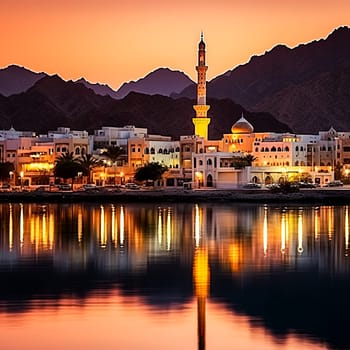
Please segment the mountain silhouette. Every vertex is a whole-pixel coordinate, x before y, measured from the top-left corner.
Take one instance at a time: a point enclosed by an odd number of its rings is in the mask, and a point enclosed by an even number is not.
[[[327,38],[300,45],[292,49],[280,44],[262,56],[253,56],[248,63],[240,66],[217,77],[208,83],[207,92],[210,97],[231,99],[253,111],[265,111],[271,113],[280,121],[288,124],[297,133],[314,133],[320,130],[328,130],[331,126],[340,131],[350,130],[350,121],[348,117],[350,113],[350,81],[349,77],[350,59],[350,27],[340,27],[332,32]],[[192,85],[183,90],[178,96],[173,93],[172,97],[185,97],[194,98],[196,86]]]
[[[44,77],[25,92],[7,97],[0,96],[0,128],[8,129],[12,126],[18,130],[31,130],[43,133],[61,126],[65,126],[75,129],[84,129],[90,132],[103,126],[115,126],[134,125],[138,127],[147,127],[150,134],[169,135],[176,139],[183,135],[192,135],[195,130],[191,120],[195,115],[193,108],[195,101],[187,98],[173,99],[169,97],[158,95],[153,96],[132,92],[121,100],[116,100],[108,96],[97,95],[90,89],[81,84],[77,84],[71,81],[66,82],[56,75]],[[211,106],[209,115],[212,119],[209,129],[210,138],[221,138],[223,133],[229,133],[232,125],[243,113],[254,126],[256,131],[271,131],[282,132],[291,130],[287,125],[279,122],[271,115],[267,113],[250,113],[241,106],[228,99],[223,100],[209,99]]]
[[[29,70],[23,67],[15,65],[11,65],[5,68],[0,69],[0,94],[7,96],[14,94],[20,93],[25,91],[46,75],[45,73],[36,73]]]
[[[188,86],[194,82],[186,75],[182,72],[178,71],[174,71],[167,68],[159,68],[140,79],[135,82],[135,81],[128,82],[123,84],[117,92],[117,98],[122,98],[126,96],[129,92],[138,92],[151,95],[157,94],[167,96],[169,96],[173,93],[178,93]]]

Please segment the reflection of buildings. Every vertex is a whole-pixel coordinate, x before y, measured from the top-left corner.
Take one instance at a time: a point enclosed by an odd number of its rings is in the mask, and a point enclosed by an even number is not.
[[[318,207],[294,207],[276,208],[265,206],[218,206],[182,204],[160,207],[153,205],[99,205],[59,204],[1,204],[0,208],[1,230],[0,241],[1,261],[15,261],[29,257],[52,257],[57,266],[67,268],[72,265],[83,270],[89,263],[94,263],[101,270],[144,270],[150,258],[155,259],[167,256],[178,256],[182,264],[190,266],[194,256],[205,248],[209,261],[218,262],[233,273],[240,272],[256,272],[272,266],[302,266],[306,268],[316,267],[320,270],[328,268],[330,261],[334,270],[340,272],[348,271],[347,257],[349,253],[350,236],[349,231],[349,206],[339,207],[326,206]]]

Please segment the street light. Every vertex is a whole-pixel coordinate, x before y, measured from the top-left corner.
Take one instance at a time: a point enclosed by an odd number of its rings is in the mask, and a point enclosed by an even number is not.
[[[21,192],[23,189],[23,181],[24,173],[22,170],[20,173],[20,180]]]

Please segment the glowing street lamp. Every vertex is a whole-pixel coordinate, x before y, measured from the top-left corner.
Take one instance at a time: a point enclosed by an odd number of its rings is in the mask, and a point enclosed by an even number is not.
[[[22,170],[20,173],[20,180],[21,192],[23,189],[23,181],[24,173]]]

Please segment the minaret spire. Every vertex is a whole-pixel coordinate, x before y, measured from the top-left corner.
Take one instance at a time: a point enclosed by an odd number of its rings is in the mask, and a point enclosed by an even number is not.
[[[196,112],[196,117],[191,119],[195,126],[195,135],[200,136],[207,140],[208,134],[208,126],[210,122],[210,118],[207,117],[207,113],[210,107],[210,106],[206,104],[206,72],[208,68],[206,65],[206,46],[204,42],[203,30],[200,37],[201,39],[198,46],[198,65],[196,66],[197,74],[197,104],[193,106]]]

